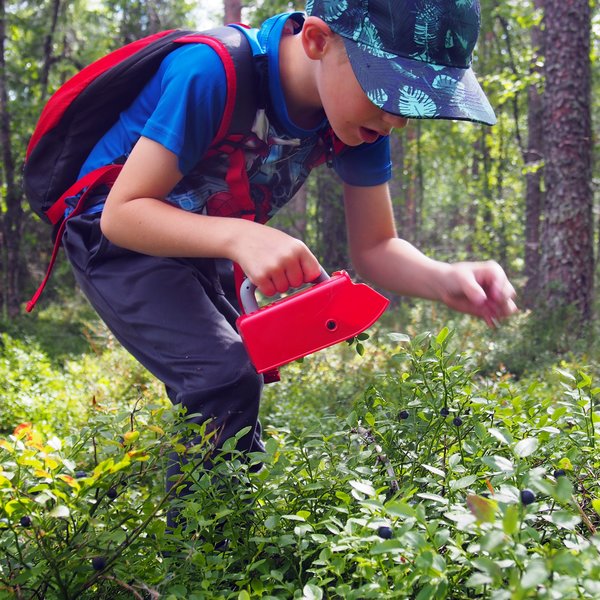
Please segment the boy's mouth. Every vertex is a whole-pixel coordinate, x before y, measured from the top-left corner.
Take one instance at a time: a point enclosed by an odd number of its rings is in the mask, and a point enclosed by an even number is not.
[[[380,135],[377,131],[364,127],[359,127],[359,133],[361,140],[365,143],[374,143],[378,139]]]

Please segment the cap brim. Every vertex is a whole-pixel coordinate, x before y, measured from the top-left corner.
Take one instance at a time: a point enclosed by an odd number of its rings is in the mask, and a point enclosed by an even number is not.
[[[342,37],[356,78],[371,101],[385,111],[397,115],[413,119],[439,119],[466,120],[491,125],[496,124],[496,116],[472,69],[440,66],[419,60],[391,55],[379,56],[373,54],[367,47],[349,39]]]

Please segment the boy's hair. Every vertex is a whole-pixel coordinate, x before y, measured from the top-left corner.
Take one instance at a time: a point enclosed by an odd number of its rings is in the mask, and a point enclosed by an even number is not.
[[[479,33],[480,21],[479,0],[352,0],[307,0],[306,11],[309,15],[319,17],[342,38],[355,76],[371,101],[386,112],[410,118],[430,118],[468,120],[492,125],[497,121],[494,113],[471,68],[472,54]]]

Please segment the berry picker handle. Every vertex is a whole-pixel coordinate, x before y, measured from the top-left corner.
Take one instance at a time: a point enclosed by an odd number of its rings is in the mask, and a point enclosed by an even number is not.
[[[240,287],[240,299],[244,313],[248,314],[254,312],[259,309],[258,303],[255,296],[255,292],[257,288],[247,277],[242,283]],[[310,284],[316,284],[327,280],[330,278],[326,271],[321,267],[320,275]]]

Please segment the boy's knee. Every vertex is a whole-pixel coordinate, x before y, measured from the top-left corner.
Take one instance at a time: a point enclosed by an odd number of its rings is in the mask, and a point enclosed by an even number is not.
[[[186,410],[188,414],[201,414],[206,418],[218,418],[231,413],[238,414],[242,413],[257,414],[263,385],[263,376],[257,373],[248,356],[241,342],[209,365],[202,365],[197,372],[198,377],[191,376],[190,371],[182,384],[182,389],[174,390],[176,394],[170,394],[172,400],[176,403],[180,403]]]
[[[262,375],[258,374],[252,364],[242,343],[233,346],[211,370],[209,376],[209,386],[216,388],[230,388],[237,391],[245,391],[249,394],[253,392],[259,395],[262,388],[263,380]]]

